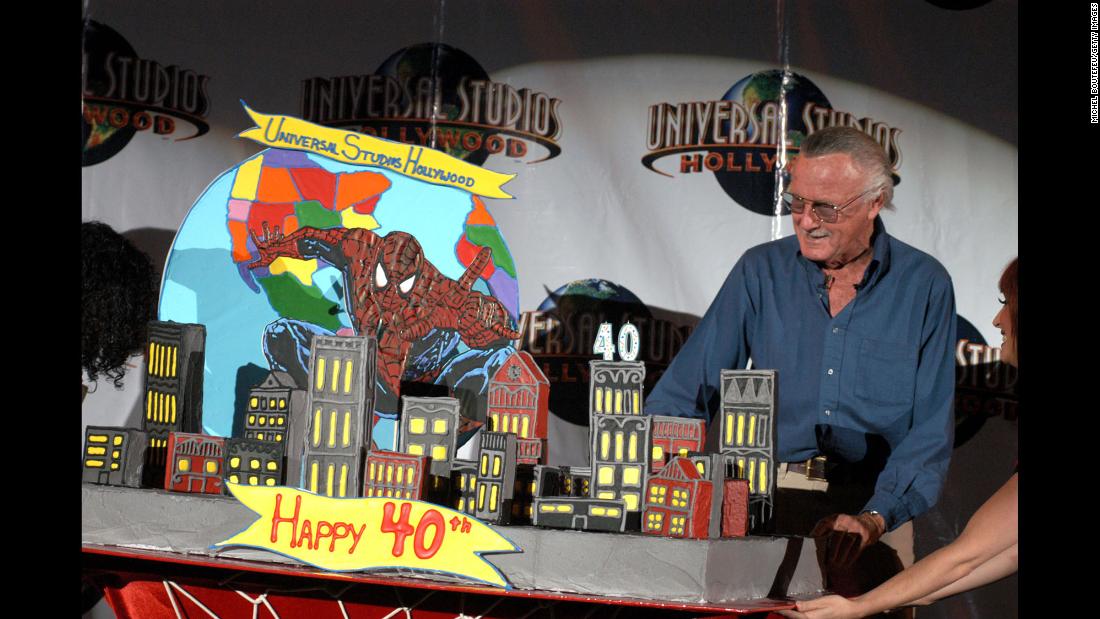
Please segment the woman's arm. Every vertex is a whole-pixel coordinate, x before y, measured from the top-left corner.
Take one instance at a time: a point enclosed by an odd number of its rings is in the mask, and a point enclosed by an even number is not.
[[[1017,477],[1015,473],[973,516],[957,540],[931,554],[870,592],[849,600],[835,595],[799,603],[798,612],[783,611],[784,616],[795,618],[825,619],[862,617],[889,609],[912,604],[919,599],[930,601],[983,584],[1008,574],[1016,563],[1014,549],[1017,543],[1018,527]]]
[[[935,592],[915,601],[913,605],[927,605],[946,597],[976,588],[1003,578],[1016,572],[1018,568],[1018,557],[1017,553],[1018,545],[1014,545],[979,566],[967,576],[955,581]]]

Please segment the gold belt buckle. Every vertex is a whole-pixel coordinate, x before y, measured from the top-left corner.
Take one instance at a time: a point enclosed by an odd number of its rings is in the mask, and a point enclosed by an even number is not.
[[[826,456],[820,455],[812,458],[806,461],[806,475],[807,479],[815,481],[827,481],[825,474]]]

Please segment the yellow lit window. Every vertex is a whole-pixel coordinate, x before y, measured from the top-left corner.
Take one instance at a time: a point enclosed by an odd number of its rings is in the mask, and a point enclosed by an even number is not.
[[[601,491],[597,493],[597,498],[604,499],[612,499],[616,498],[614,491]]]
[[[265,480],[265,484],[268,486],[274,486],[275,484],[275,479],[271,477],[269,477]]]
[[[609,413],[613,410],[612,407],[612,399],[613,395],[612,393],[612,389],[606,388],[604,391],[604,405],[605,411]]]
[[[725,423],[724,444],[727,446],[732,446],[733,444],[734,415],[727,413],[725,415]]]
[[[266,470],[271,471],[276,471],[277,469],[277,465],[275,461],[271,460],[266,462]]]
[[[259,469],[260,465],[260,461],[256,458],[252,458],[249,462],[249,467],[251,470],[255,470]]]
[[[652,451],[652,460],[655,462],[662,461],[664,456],[664,448],[660,445],[654,445]]]
[[[705,467],[704,463],[700,461],[701,462],[696,462],[696,467],[698,471],[701,475],[705,475]]]
[[[346,496],[347,485],[348,469],[348,464],[342,464],[341,467],[340,479],[339,492],[339,496],[342,498]]]
[[[498,455],[494,455],[493,458],[492,477],[499,477],[501,473],[502,458]]]
[[[614,469],[610,466],[599,466],[597,483],[600,485],[612,485],[614,482]]]
[[[283,435],[281,434],[275,434],[275,441],[277,442],[281,442],[283,439]]]
[[[536,481],[532,481],[529,485],[528,491],[531,496],[535,496],[537,493],[537,485]]]
[[[638,459],[638,439],[636,433],[631,433],[628,444],[628,460],[635,463]]]
[[[409,445],[407,449],[407,453],[411,455],[424,455],[424,447],[420,444],[415,443]]]
[[[424,434],[426,430],[426,420],[421,417],[413,417],[409,419],[409,433],[414,434]]]
[[[258,419],[258,425],[263,426],[265,426],[267,421],[267,417],[261,415]]]
[[[640,500],[640,496],[639,493],[630,493],[624,492],[621,497],[624,501],[625,507],[628,511],[637,511]]]
[[[447,419],[443,418],[438,418],[433,420],[432,427],[432,434],[446,434],[447,430]]]
[[[335,466],[334,463],[330,463],[327,465],[326,476],[326,495],[331,498],[333,494],[333,486],[335,470]]]
[[[610,434],[607,430],[600,432],[600,445],[601,459],[607,460],[609,456]]]
[[[107,443],[109,438],[105,435],[88,435],[88,442],[93,443]]]
[[[86,451],[87,455],[94,455],[101,456],[106,454],[106,448],[101,446],[89,446]]]
[[[177,465],[177,469],[182,472],[190,471],[190,463],[189,459],[185,458],[179,458]]]
[[[251,426],[256,424],[256,416],[254,415],[249,415],[248,418],[248,422]]]
[[[120,458],[121,452],[120,450],[113,450],[112,453],[112,458],[116,460]]]
[[[381,483],[384,476],[385,467],[380,463],[378,466],[376,480],[379,483]]]
[[[343,393],[348,394],[351,390],[351,382],[353,374],[353,364],[352,360],[348,359],[345,363],[345,375],[343,389]]]
[[[484,510],[485,490],[486,484],[482,483],[478,483],[478,497],[477,510]]]
[[[284,398],[280,398],[278,402],[278,409],[281,410],[285,410],[286,408],[286,399]]]
[[[373,479],[375,477],[375,473],[376,465],[373,461],[368,463],[369,471],[367,478],[369,479]]]
[[[755,446],[755,431],[756,419],[757,415],[753,414],[749,414],[749,424],[747,440],[749,446]]]
[[[316,374],[316,383],[315,388],[318,392],[323,389],[325,372],[325,359],[319,356],[315,370]]]
[[[392,483],[393,479],[393,464],[387,464],[385,472],[385,480],[387,484]]]
[[[573,504],[558,504],[556,507],[556,511],[562,513],[573,513]]]
[[[639,390],[632,390],[632,402],[633,406],[632,410],[635,414],[639,414],[641,411]]]
[[[622,404],[623,404],[622,390],[617,388],[614,392],[614,412],[618,414],[623,412]]]
[[[459,489],[461,490],[465,490],[466,480],[466,475],[464,474],[460,474],[458,479],[459,485]]]
[[[444,445],[433,445],[432,450],[431,456],[434,460],[441,461],[447,459],[447,447]]]
[[[328,447],[335,447],[336,442],[337,418],[337,412],[333,409],[330,413],[329,426],[329,434],[327,443]]]
[[[590,511],[590,515],[597,516],[605,516],[608,510],[604,507],[592,507]]]
[[[493,484],[490,489],[489,510],[492,511],[497,511],[497,502],[499,485]]]
[[[207,474],[218,474],[218,462],[215,460],[207,460],[205,463],[205,470]]]
[[[276,399],[273,397],[268,399],[268,409],[273,411],[276,407]]]
[[[268,416],[268,422],[269,426],[275,426],[278,418],[275,416]]]
[[[488,454],[482,454],[481,458],[481,462],[480,473],[482,477],[488,477],[488,467],[489,465]]]
[[[759,469],[759,477],[758,492],[763,493],[767,491],[767,470],[768,468],[762,460]]]
[[[517,415],[512,417],[511,424],[511,432],[514,434],[518,434],[519,415]]]
[[[603,388],[598,386],[595,390],[595,413],[603,413],[603,404],[602,406],[603,398]]]
[[[264,440],[264,438],[265,434],[261,432],[262,433],[257,433],[256,436],[257,440]]]
[[[392,497],[393,495],[393,489],[391,488],[386,488],[385,491],[385,496],[388,497]]]
[[[415,474],[414,468],[412,465],[408,465],[404,468],[406,468],[406,476],[409,483],[413,482],[415,478],[414,476]]]
[[[500,431],[499,428],[499,415],[494,412],[491,416],[491,420],[492,422],[491,427],[492,431],[496,432]]]
[[[625,467],[622,472],[622,481],[623,485],[634,486],[640,486],[641,484],[640,475],[641,467],[637,466],[631,466],[629,467]]]
[[[736,443],[738,447],[744,445],[744,427],[745,417],[744,413],[737,413],[737,434]]]
[[[522,420],[520,436],[524,438],[530,438],[530,419],[527,415],[522,416]]]
[[[614,460],[617,462],[623,462],[623,457],[624,437],[622,432],[615,432],[615,451]]]
[[[756,492],[754,485],[755,469],[756,459],[749,459],[748,464],[748,473],[747,477],[749,481],[749,489],[750,493]]]
[[[551,513],[555,511],[555,505],[542,503],[539,506],[539,513]]]
[[[312,444],[315,448],[320,445],[321,419],[321,409],[317,408],[314,413],[313,426],[313,437]]]
[[[239,483],[239,476],[236,474],[231,474],[229,477],[229,481],[233,483]]]
[[[250,475],[248,478],[248,485],[252,485],[253,486],[258,485],[258,477],[254,475]]]
[[[396,469],[395,479],[395,483],[399,485],[404,485],[404,473],[405,467],[401,466],[397,466]]]
[[[620,514],[620,510],[617,508],[608,508],[607,511],[607,516],[612,517],[618,517]]]
[[[91,468],[101,468],[104,466],[104,462],[102,460],[94,459],[86,459],[85,462],[85,466]]]
[[[341,444],[344,448],[350,445],[350,436],[351,418],[350,411],[345,411],[341,439]]]
[[[339,360],[334,360],[332,367],[331,390],[335,393],[338,389],[338,385],[340,366]]]
[[[309,491],[316,493],[318,492],[318,471],[319,463],[315,461],[311,463],[310,486]]]

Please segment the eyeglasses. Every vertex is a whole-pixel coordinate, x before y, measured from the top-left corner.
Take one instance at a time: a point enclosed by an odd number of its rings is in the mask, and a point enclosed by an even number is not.
[[[808,204],[811,208],[813,213],[821,221],[825,223],[835,223],[838,219],[840,211],[854,203],[867,194],[881,188],[875,187],[860,194],[839,207],[828,203],[809,200],[788,192],[783,192],[780,197],[792,213],[802,214]]]

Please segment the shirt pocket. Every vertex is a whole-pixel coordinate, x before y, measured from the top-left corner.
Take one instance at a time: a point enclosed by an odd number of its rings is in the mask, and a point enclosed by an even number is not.
[[[860,344],[857,374],[854,389],[856,397],[872,402],[885,405],[911,407],[913,402],[916,376],[917,355],[915,351],[903,344],[865,338]]]

